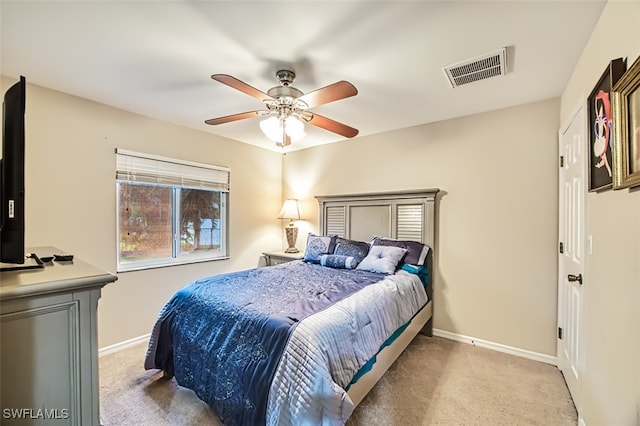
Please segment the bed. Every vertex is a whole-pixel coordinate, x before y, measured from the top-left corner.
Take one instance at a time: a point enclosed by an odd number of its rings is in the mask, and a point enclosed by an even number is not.
[[[355,408],[418,333],[431,335],[433,255],[436,248],[435,221],[437,189],[315,197],[319,203],[319,233],[307,236],[303,260],[203,278],[179,290],[162,309],[153,328],[145,362],[145,369],[161,369],[167,377],[174,377],[179,385],[192,389],[198,397],[209,404],[226,425],[257,425],[344,424]]]

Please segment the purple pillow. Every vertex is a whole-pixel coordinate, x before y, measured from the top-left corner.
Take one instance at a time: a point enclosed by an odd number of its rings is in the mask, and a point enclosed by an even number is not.
[[[375,236],[371,246],[393,246],[403,248],[407,250],[405,256],[402,260],[402,263],[420,266],[424,264],[427,255],[429,251],[429,247],[422,243],[415,241],[405,240],[407,241],[389,239]]]

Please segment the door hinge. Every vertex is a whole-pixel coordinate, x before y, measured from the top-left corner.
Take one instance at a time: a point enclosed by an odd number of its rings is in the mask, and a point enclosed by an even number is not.
[[[562,339],[562,333],[563,329],[560,327],[558,327],[558,339]]]
[[[559,245],[559,250],[560,254],[563,254],[564,252],[564,246],[563,242],[560,242]]]
[[[560,167],[564,167],[564,156],[560,156]]]

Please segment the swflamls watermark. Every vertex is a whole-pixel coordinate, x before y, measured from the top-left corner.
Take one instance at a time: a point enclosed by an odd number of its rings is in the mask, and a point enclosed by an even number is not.
[[[68,419],[70,415],[69,409],[61,409],[55,408],[51,409],[43,408],[39,409],[29,408],[4,408],[2,411],[2,419],[40,419],[47,420]]]

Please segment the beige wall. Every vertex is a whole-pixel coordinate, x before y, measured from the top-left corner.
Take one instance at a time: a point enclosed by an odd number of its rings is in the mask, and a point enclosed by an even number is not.
[[[159,155],[231,167],[230,224],[230,259],[226,260],[119,274],[119,280],[104,288],[99,305],[99,346],[104,347],[149,333],[162,306],[178,288],[199,277],[257,266],[261,251],[281,247],[281,223],[275,218],[281,206],[281,154],[133,114],[34,85],[27,86],[26,242],[28,246],[56,246],[106,270],[116,271],[116,251],[115,147]],[[2,77],[2,92],[16,80]]]
[[[584,396],[582,404],[581,415],[587,425],[638,425],[640,412],[640,344],[640,187],[635,190],[608,191],[587,194],[587,234],[593,238],[593,254],[587,258],[584,288],[585,306],[585,365],[582,390]],[[626,56],[628,68],[640,54],[640,1],[609,1],[561,98],[562,123],[566,121],[571,111],[589,94],[610,60]]]
[[[309,230],[317,232],[317,204],[313,196],[318,195],[438,187],[444,192],[439,201],[437,230],[438,244],[435,277],[435,328],[551,356],[556,353],[557,279],[557,133],[559,126],[559,98],[527,105],[395,131],[290,153],[284,159],[284,194],[304,199],[302,207],[307,221],[301,232],[302,240]]]
[[[201,276],[256,266],[261,250],[282,247],[281,225],[275,218],[283,195],[301,198],[303,217],[297,246],[302,248],[306,231],[317,231],[317,205],[314,195],[438,187],[442,189],[437,227],[439,248],[436,259],[435,328],[552,356],[556,352],[557,130],[592,88],[609,60],[623,55],[630,65],[640,54],[640,2],[610,0],[560,100],[556,99],[347,141],[281,155],[211,135],[154,120],[32,85],[27,94],[27,245],[55,245],[105,269],[115,271],[115,147],[198,161],[206,161],[231,167],[231,260],[119,274],[119,281],[106,287],[99,305],[99,332],[101,348],[148,333],[161,307],[177,288]],[[593,255],[589,256],[585,278],[585,320],[586,361],[583,379],[581,415],[587,425],[636,425],[640,386],[640,190],[608,191],[587,196],[587,233],[593,237]],[[2,77],[2,91],[16,80]]]

